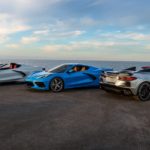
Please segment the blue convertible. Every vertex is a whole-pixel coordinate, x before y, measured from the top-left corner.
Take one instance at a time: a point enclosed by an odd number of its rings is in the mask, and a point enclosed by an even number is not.
[[[103,71],[112,71],[112,69],[108,68],[98,68],[86,65],[78,64],[65,64],[58,66],[48,71],[36,72],[30,75],[26,78],[27,85],[32,88],[42,90],[51,90],[54,92],[59,92],[63,90],[63,89],[74,88],[84,87],[99,86],[99,82],[100,76]]]

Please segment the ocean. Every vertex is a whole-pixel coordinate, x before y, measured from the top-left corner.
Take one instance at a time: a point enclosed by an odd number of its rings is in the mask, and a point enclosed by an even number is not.
[[[139,68],[143,66],[150,66],[150,62],[143,62],[127,61],[98,61],[78,60],[74,61],[76,60],[49,60],[45,59],[47,60],[31,59],[11,59],[11,60],[6,59],[2,59],[1,58],[0,63],[5,63],[14,62],[24,64],[32,65],[37,66],[41,66],[47,69],[49,69],[61,64],[66,63],[79,63],[83,64],[90,65],[98,67],[106,67],[113,68],[115,70],[119,70],[124,69],[130,67],[137,66],[135,67]]]

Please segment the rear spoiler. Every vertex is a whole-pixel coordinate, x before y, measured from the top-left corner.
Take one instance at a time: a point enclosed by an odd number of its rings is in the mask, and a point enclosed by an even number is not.
[[[119,73],[126,73],[130,75],[134,74],[132,73],[136,71],[136,67],[129,67],[131,68],[127,68],[120,71]]]
[[[137,71],[141,73],[142,72],[150,72],[150,68],[147,68]]]
[[[136,71],[136,67],[135,66],[133,67],[127,68],[121,71]]]
[[[131,68],[127,68],[120,71],[109,71],[111,70],[107,71],[107,70],[103,72],[107,72],[107,74],[118,74],[122,73],[125,74],[123,73],[131,75],[134,74],[132,73],[136,71],[136,67],[129,67]]]
[[[143,70],[148,69],[150,69],[150,66],[145,66],[141,67]]]
[[[8,64],[0,64],[0,68],[4,67],[4,66]]]

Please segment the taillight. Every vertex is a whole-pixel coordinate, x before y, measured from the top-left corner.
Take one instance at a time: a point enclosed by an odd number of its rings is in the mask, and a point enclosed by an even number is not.
[[[132,81],[138,79],[136,77],[128,76],[119,76],[119,80],[124,81]]]

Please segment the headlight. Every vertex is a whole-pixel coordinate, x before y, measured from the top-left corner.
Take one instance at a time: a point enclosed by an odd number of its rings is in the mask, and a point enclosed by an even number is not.
[[[37,77],[38,79],[41,78],[45,78],[49,76],[49,74],[47,75],[42,75]]]

